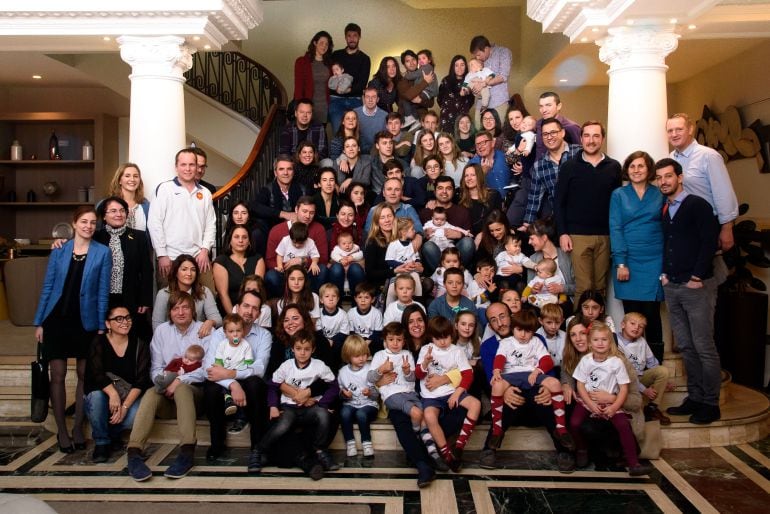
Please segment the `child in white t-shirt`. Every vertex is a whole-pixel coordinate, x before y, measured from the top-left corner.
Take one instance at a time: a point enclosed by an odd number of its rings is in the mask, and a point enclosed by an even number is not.
[[[253,353],[248,341],[243,338],[244,326],[244,322],[240,315],[231,313],[226,315],[223,320],[223,324],[222,328],[227,339],[227,344],[218,344],[214,359],[214,366],[220,366],[230,370],[241,371],[253,364]],[[231,415],[236,413],[238,409],[229,391],[225,390],[224,396],[225,406],[225,415]]]
[[[342,401],[342,406],[340,410],[340,422],[343,435],[346,442],[346,453],[348,457],[357,457],[357,451],[353,428],[354,420],[358,425],[364,457],[373,458],[374,454],[371,434],[370,423],[376,419],[379,410],[378,405],[379,391],[368,379],[368,374],[371,368],[367,361],[370,356],[369,346],[363,338],[357,335],[349,335],[344,342],[341,353],[342,361],[348,364],[339,370],[338,379]]]
[[[296,258],[309,258],[311,263],[308,270],[314,275],[318,275],[320,271],[318,264],[320,258],[320,254],[314,241],[309,238],[308,226],[301,222],[293,222],[289,230],[289,235],[283,237],[276,248],[276,271],[280,272],[284,272],[284,263]]]

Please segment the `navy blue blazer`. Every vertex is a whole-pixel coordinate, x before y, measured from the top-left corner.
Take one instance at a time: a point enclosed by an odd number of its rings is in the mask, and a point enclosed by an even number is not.
[[[111,252],[109,248],[95,241],[91,241],[81,283],[80,294],[81,321],[85,331],[94,331],[103,329],[108,309],[112,260]],[[34,320],[34,326],[40,326],[49,315],[60,299],[71,260],[74,246],[74,240],[70,240],[59,249],[54,249],[50,256],[38,306]]]

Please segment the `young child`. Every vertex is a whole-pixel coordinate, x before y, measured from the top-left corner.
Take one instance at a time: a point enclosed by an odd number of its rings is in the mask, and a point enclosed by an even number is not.
[[[548,288],[549,284],[555,284],[564,285],[564,280],[561,274],[557,274],[557,263],[552,259],[548,258],[544,258],[535,265],[536,276],[528,283],[522,294],[522,300],[532,305],[539,308],[549,304],[558,304],[568,299],[565,294],[555,294],[550,292]]]
[[[320,254],[314,241],[309,238],[308,230],[308,226],[301,222],[293,222],[289,230],[289,235],[283,237],[278,245],[276,249],[276,271],[280,272],[284,272],[284,263],[296,258],[305,258],[310,260],[309,270],[313,275],[317,275],[321,272],[318,263],[320,258]]]
[[[535,143],[536,135],[535,131],[536,127],[536,119],[531,116],[527,116],[522,119],[520,126],[520,133],[514,138],[514,144],[507,150],[506,154],[514,154],[527,157],[531,153]]]
[[[387,306],[383,315],[383,323],[386,325],[391,322],[400,322],[403,310],[408,306],[414,304],[418,305],[425,313],[425,307],[420,303],[414,300],[415,288],[416,281],[411,274],[401,273],[396,276],[393,282],[394,292],[395,290],[396,301],[392,302]]]
[[[415,389],[415,364],[413,355],[409,350],[404,348],[406,329],[398,322],[393,322],[385,325],[383,329],[384,349],[374,354],[371,363],[371,367],[367,377],[370,382],[377,383],[386,374],[392,374],[396,377],[394,382],[379,387],[380,394],[386,407],[390,410],[400,411],[410,417],[414,432],[420,436],[434,460],[441,460],[434,442],[428,429],[424,428],[422,402]]]
[[[353,233],[347,230],[343,230],[338,234],[337,243],[334,247],[330,255],[330,259],[331,263],[338,263],[342,265],[346,274],[345,278],[344,287],[345,292],[349,290],[349,283],[347,277],[347,272],[349,265],[355,263],[364,266],[364,258],[363,253],[359,246],[355,244]]]
[[[505,268],[509,266],[514,265],[518,265],[528,269],[535,269],[536,265],[530,258],[521,252],[521,240],[516,234],[507,234],[503,240],[504,251],[498,253],[495,259],[497,267],[497,277],[509,277],[514,274]]]
[[[580,430],[581,426],[589,416],[608,419],[617,430],[630,475],[635,476],[646,475],[652,470],[651,466],[639,464],[637,453],[637,444],[627,415],[621,409],[627,397],[630,380],[611,331],[608,326],[599,321],[594,321],[589,330],[589,353],[582,357],[573,373],[579,396],[570,419],[570,426],[575,438],[577,448],[576,461],[578,467],[585,467],[588,463],[588,450]],[[615,401],[610,404],[598,403],[591,399],[591,392],[603,391],[616,395]]]
[[[342,347],[343,343],[350,333],[350,326],[347,313],[338,307],[340,297],[338,289],[336,285],[329,283],[325,283],[319,289],[319,295],[322,308],[321,311],[320,323],[321,330],[332,348],[333,361],[330,367],[336,370],[339,366]]]
[[[350,92],[353,80],[354,80],[352,75],[345,73],[343,66],[337,62],[333,62],[331,66],[331,75],[328,81],[328,88],[336,94],[346,94]]]
[[[621,332],[617,336],[619,348],[623,353],[637,372],[639,379],[639,388],[645,405],[644,409],[645,419],[648,421],[658,419],[661,425],[670,425],[671,421],[659,408],[665,394],[669,375],[669,369],[662,366],[652,352],[644,336],[647,321],[644,315],[634,312],[630,312],[625,315],[621,323]]]
[[[436,244],[442,251],[450,247],[454,247],[454,242],[446,237],[446,230],[455,230],[466,236],[470,236],[470,232],[447,222],[447,218],[446,209],[440,206],[436,206],[433,210],[431,220],[422,225],[424,230],[434,230],[429,240]]]
[[[476,95],[476,99],[481,102],[480,110],[486,109],[489,105],[490,93],[490,89],[489,82],[495,77],[495,73],[491,69],[487,67],[479,60],[474,58],[468,61],[469,72],[466,76],[461,88],[467,94],[471,94],[471,88],[477,86],[481,87],[480,92]]]
[[[489,443],[492,448],[499,446],[502,435],[503,394],[510,384],[526,391],[540,384],[551,392],[555,423],[554,437],[566,450],[574,450],[575,444],[566,426],[565,403],[561,383],[555,378],[545,374],[553,368],[553,361],[539,338],[533,337],[537,326],[537,318],[532,311],[522,311],[512,317],[511,323],[514,336],[501,340],[495,357],[491,383],[492,427],[492,437]]]
[[[431,277],[431,281],[434,283],[433,296],[438,297],[446,293],[443,282],[443,273],[448,269],[453,267],[462,268],[459,251],[453,246],[443,249],[440,258],[440,266],[436,269]],[[471,274],[466,270],[464,270],[464,277],[465,289],[469,288],[475,283]]]
[[[382,349],[383,316],[381,311],[372,307],[376,293],[376,289],[368,283],[362,282],[356,286],[354,299],[357,306],[350,309],[347,313],[349,324],[350,332],[362,337],[367,343],[372,353],[376,352]]]
[[[616,333],[614,322],[610,316],[605,314],[605,300],[603,296],[599,291],[593,290],[586,290],[580,296],[575,311],[582,314],[583,319],[588,329],[595,320],[601,322],[608,326],[613,333]],[[574,315],[567,319],[567,326],[575,316]]]
[[[423,272],[423,267],[420,258],[419,252],[415,245],[414,240],[416,234],[412,218],[400,217],[397,220],[397,231],[399,239],[390,242],[387,248],[385,260],[387,265],[393,270],[405,264],[409,270],[409,274],[413,277],[415,284],[416,296],[422,296],[422,288],[417,289],[417,285],[421,285],[421,278],[419,274]],[[394,282],[392,278],[387,287],[386,305],[388,305],[394,300]]]
[[[251,347],[248,341],[243,338],[244,326],[244,322],[240,315],[231,313],[225,316],[223,320],[223,330],[227,340],[227,344],[219,344],[214,359],[214,365],[223,367],[229,370],[242,371],[253,364],[253,355]],[[238,409],[229,391],[223,388],[224,396],[225,415],[232,415],[236,413]]]
[[[332,371],[323,361],[311,358],[315,347],[315,338],[312,332],[303,330],[296,333],[291,339],[291,345],[295,358],[284,361],[273,374],[268,391],[268,404],[270,408],[270,419],[275,420],[255,448],[258,457],[257,462],[261,462],[261,455],[270,450],[284,435],[297,426],[312,427],[312,444],[319,462],[325,471],[340,469],[327,452],[330,426],[332,421],[329,408],[339,392],[338,384]],[[297,392],[310,388],[312,384],[320,380],[326,382],[329,386],[323,395],[313,396],[299,405],[294,399]],[[292,394],[285,394],[280,391],[281,384],[291,388]]]
[[[446,293],[431,302],[428,309],[428,317],[442,316],[448,319],[453,319],[458,312],[465,311],[476,312],[476,305],[468,298],[462,295],[464,288],[464,274],[461,268],[454,267],[446,270],[443,275],[444,286]]]
[[[560,327],[563,321],[563,312],[560,306],[556,304],[546,304],[540,310],[540,314],[538,319],[540,327],[535,334],[541,338],[545,345],[554,363],[554,367],[548,374],[560,378],[561,366],[566,338],[566,333]]]
[[[494,278],[496,271],[496,265],[492,259],[488,258],[482,258],[477,261],[476,270],[478,277],[467,284],[465,295],[475,302],[478,314],[484,313],[486,309],[492,301],[497,301],[499,294],[499,290],[497,286],[494,282]]]
[[[177,377],[195,370],[201,367],[205,352],[204,348],[194,343],[187,348],[183,357],[172,359],[164,369],[163,373],[156,376],[153,380],[157,393],[163,393],[166,389]]]
[[[479,333],[477,329],[477,318],[472,312],[462,311],[457,314],[454,320],[455,335],[454,344],[464,352],[473,371],[474,377],[472,385],[468,390],[469,394],[477,398],[481,398],[482,392],[488,392],[489,386],[483,369],[480,363],[480,340]]]
[[[460,470],[463,451],[478,419],[481,407],[480,401],[466,392],[473,383],[473,372],[464,351],[453,344],[454,330],[452,323],[443,316],[430,318],[427,328],[426,334],[431,343],[422,346],[418,358],[419,365],[415,371],[416,377],[421,380],[421,395],[423,399],[424,418],[430,433],[438,448],[440,455],[451,469],[456,472]],[[455,409],[458,405],[464,407],[467,412],[462,428],[455,444],[454,453],[448,446],[445,435],[439,423],[439,418],[442,410]],[[461,382],[456,388],[451,382],[437,387],[431,390],[425,385],[425,379],[431,375],[443,376],[453,370],[458,370],[461,375]]]
[[[427,49],[423,49],[417,53],[417,69],[412,71],[406,70],[402,76],[408,80],[413,80],[415,85],[424,82],[424,76],[434,72],[434,65],[431,51]],[[424,99],[429,100],[438,96],[439,85],[437,80],[433,80],[430,84],[427,85],[420,94]]]
[[[371,436],[370,423],[376,419],[379,410],[378,405],[379,391],[367,378],[371,368],[367,361],[370,356],[369,346],[365,340],[357,335],[351,335],[346,338],[342,347],[342,359],[347,365],[341,368],[338,375],[340,394],[343,402],[340,412],[340,419],[343,435],[346,442],[346,457],[357,457],[357,451],[353,428],[354,421],[357,422],[361,438],[361,444],[364,457],[373,459],[374,453]]]

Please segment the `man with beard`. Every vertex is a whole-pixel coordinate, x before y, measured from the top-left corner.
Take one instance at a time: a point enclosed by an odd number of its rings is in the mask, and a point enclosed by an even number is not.
[[[354,109],[362,105],[363,92],[369,78],[371,64],[369,56],[359,49],[359,43],[361,35],[361,27],[354,23],[348,23],[345,29],[346,48],[332,52],[331,61],[337,63],[349,74],[354,78],[349,93],[341,94],[330,90],[329,120],[332,126],[332,133],[337,133],[343,116],[346,111]]]

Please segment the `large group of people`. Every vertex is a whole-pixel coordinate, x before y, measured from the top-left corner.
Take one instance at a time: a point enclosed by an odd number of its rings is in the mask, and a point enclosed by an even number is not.
[[[671,423],[660,407],[667,388],[660,309],[664,300],[688,376],[688,399],[667,411],[704,425],[719,419],[719,358],[712,338],[716,285],[725,274],[719,250],[730,249],[737,202],[721,158],[693,139],[693,124],[685,114],[671,115],[665,127],[674,152],[656,163],[645,151],[634,152],[621,163],[604,154],[605,128],[596,120],[579,125],[562,116],[559,94],[547,91],[539,97],[540,119],[530,116],[519,96],[507,94],[511,52],[478,35],[470,43],[471,62],[458,54],[440,82],[429,49],[384,58],[371,78],[369,57],[360,49],[361,28],[351,23],[345,29],[345,49],[333,51],[332,35],[319,31],[295,65],[294,115],[283,130],[271,180],[248,203],[240,202],[225,213],[215,213],[210,187],[200,182],[207,158],[199,148],[184,148],[176,154],[174,179],[160,184],[148,208],[138,165],[127,163],[118,168],[107,198],[95,208],[79,207],[73,215],[74,238],[53,250],[35,320],[36,334],[51,365],[51,398],[61,452],[85,449],[83,422],[87,414],[95,443],[92,460],[103,463],[120,443],[120,430],[132,429],[127,448],[128,473],[139,482],[153,476],[141,456],[156,417],[176,417],[181,448],[164,476],[179,479],[193,468],[198,414],[205,414],[210,423],[209,463],[223,456],[227,433],[250,429],[249,473],[259,473],[266,462],[299,466],[315,480],[339,467],[327,449],[341,424],[348,458],[359,456],[353,426],[358,425],[363,458],[375,456],[370,426],[383,404],[401,445],[418,472],[418,486],[428,486],[437,470],[459,470],[467,441],[484,414],[491,422],[479,465],[490,469],[509,425],[544,426],[551,433],[562,472],[598,462],[614,443],[633,476],[650,471],[637,457],[645,419]],[[78,378],[74,430],[70,435],[65,422],[66,358],[76,357]],[[618,328],[604,310],[608,282],[627,311]],[[213,259],[217,215],[227,218],[224,246]]]

